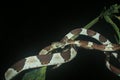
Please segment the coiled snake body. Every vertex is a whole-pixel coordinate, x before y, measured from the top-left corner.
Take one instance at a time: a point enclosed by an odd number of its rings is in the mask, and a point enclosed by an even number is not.
[[[88,49],[94,49],[102,51],[105,51],[105,54],[110,51],[113,51],[120,50],[120,45],[116,44],[113,44],[107,39],[99,33],[92,30],[87,29],[83,28],[79,28],[72,30],[72,31],[65,35],[65,37],[59,42],[55,42],[41,50],[39,54],[40,55],[30,56],[25,58],[19,61],[10,67],[5,73],[5,79],[8,80],[12,79],[14,77],[21,72],[28,69],[40,67],[53,65],[57,65],[58,66],[62,64],[70,61],[74,58],[75,58],[76,54],[77,54],[77,50],[76,47],[82,47]],[[91,37],[95,39],[101,43],[102,44],[97,44],[93,42],[80,40],[73,40],[74,37],[74,39],[78,37],[79,35],[83,35]],[[106,60],[106,65],[109,70],[119,75],[120,74],[120,70],[115,67],[109,63],[109,60]],[[117,53],[110,53],[116,58],[117,58]],[[58,50],[57,52],[58,48],[62,49],[59,52]],[[68,47],[66,49],[66,46],[70,46]],[[55,51],[56,49],[56,53]]]

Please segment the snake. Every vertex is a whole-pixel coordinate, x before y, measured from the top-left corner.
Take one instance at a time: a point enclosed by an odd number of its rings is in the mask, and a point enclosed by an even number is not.
[[[5,80],[10,80],[20,73],[25,70],[36,68],[42,67],[45,66],[49,66],[54,65],[58,66],[65,63],[70,61],[74,59],[77,54],[77,50],[76,47],[79,48],[81,47],[87,49],[95,49],[101,51],[102,51],[109,56],[107,53],[111,52],[112,55],[117,59],[118,56],[117,53],[112,53],[112,51],[115,51],[120,50],[120,45],[118,44],[114,44],[109,41],[109,40],[99,33],[95,31],[89,29],[81,28],[77,28],[71,31],[63,37],[60,41],[51,43],[50,45],[44,48],[40,51],[38,55],[30,56],[20,60],[14,64],[9,68],[7,70],[5,73]],[[94,38],[95,39],[101,43],[102,44],[98,44],[90,41],[81,40],[77,40],[75,39],[79,36],[82,35]],[[109,59],[106,59],[106,65],[109,70],[117,74],[118,75],[120,74],[120,70],[116,67],[111,64],[110,65]]]

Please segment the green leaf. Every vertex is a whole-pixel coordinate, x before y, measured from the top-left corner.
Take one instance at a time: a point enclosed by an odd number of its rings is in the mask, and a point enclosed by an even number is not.
[[[22,80],[45,80],[46,72],[47,67],[41,67],[43,68],[36,69],[29,72],[25,74]]]

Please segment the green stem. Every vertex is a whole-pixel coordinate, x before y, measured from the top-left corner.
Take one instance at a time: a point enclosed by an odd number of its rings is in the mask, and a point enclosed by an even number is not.
[[[86,25],[85,24],[84,28],[88,29],[98,22],[99,20],[99,16],[97,17],[90,22]]]
[[[119,44],[120,42],[120,32],[118,27],[112,20],[109,16],[104,16],[104,18],[106,21],[107,22],[112,25],[112,26],[116,32],[116,35],[117,33]]]

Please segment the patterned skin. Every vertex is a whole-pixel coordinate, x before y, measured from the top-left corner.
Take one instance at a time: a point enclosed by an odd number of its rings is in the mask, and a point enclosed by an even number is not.
[[[88,49],[94,49],[102,51],[113,51],[120,50],[120,45],[114,44],[113,45],[110,41],[100,34],[94,31],[82,28],[78,28],[73,30],[72,31],[65,35],[65,37],[59,42],[55,42],[41,50],[39,54],[40,55],[38,55],[27,57],[19,61],[10,67],[5,73],[5,79],[8,80],[12,79],[14,77],[21,72],[28,69],[40,67],[54,65],[60,65],[67,62],[71,61],[76,56],[77,52],[76,48],[74,47],[82,47]],[[93,42],[80,40],[73,40],[73,39],[78,37],[79,35],[83,35],[91,37],[99,41],[102,44],[97,44]],[[119,75],[120,74],[120,70],[115,67],[109,63],[109,60],[106,60],[106,65],[109,70]],[[116,53],[111,53],[115,58],[119,57],[117,56]],[[68,47],[66,49],[66,46],[70,46]],[[57,50],[60,49],[60,51]],[[105,54],[107,54],[106,52]]]

